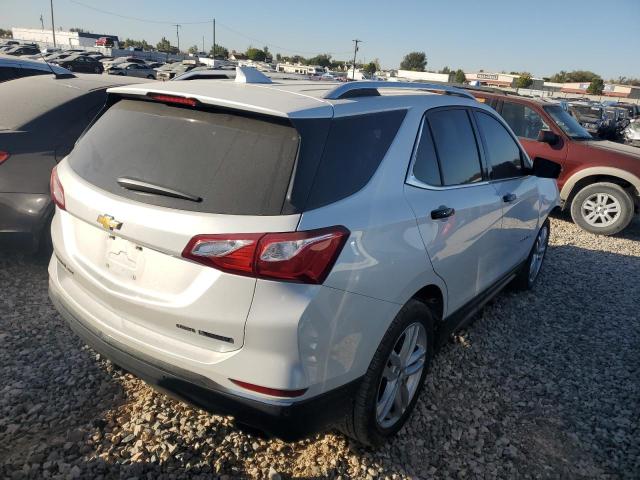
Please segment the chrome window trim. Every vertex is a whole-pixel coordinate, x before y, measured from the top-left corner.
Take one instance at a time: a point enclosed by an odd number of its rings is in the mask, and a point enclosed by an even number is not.
[[[437,191],[448,190],[472,187],[484,185],[488,185],[491,181],[485,180],[478,182],[462,184],[442,186],[437,186],[428,184],[416,178],[413,173],[414,167],[416,160],[418,147],[420,143],[425,122],[426,122],[426,116],[428,111],[425,111],[420,121],[418,134],[415,141],[407,174],[405,180],[405,184],[413,186],[418,188]],[[478,154],[480,158],[480,150]],[[438,171],[440,167],[438,163]],[[473,124],[471,124],[471,125],[473,129]]]

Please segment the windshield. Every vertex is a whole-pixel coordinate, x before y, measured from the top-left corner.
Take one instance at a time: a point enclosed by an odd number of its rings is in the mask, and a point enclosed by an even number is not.
[[[602,109],[598,107],[586,106],[574,106],[576,105],[570,107],[578,114],[582,116],[590,116],[600,118],[602,117]]]
[[[553,106],[543,106],[544,110],[550,115],[563,132],[573,139],[580,140],[589,140],[593,139],[589,132],[585,129],[567,112],[559,106],[555,105]]]

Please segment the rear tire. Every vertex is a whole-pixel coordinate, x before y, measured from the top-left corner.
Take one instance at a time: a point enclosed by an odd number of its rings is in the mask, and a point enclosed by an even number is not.
[[[156,78],[152,75],[149,75],[145,78],[150,79],[154,79]]]
[[[574,222],[581,228],[591,233],[602,235],[613,235],[621,231],[629,225],[634,215],[634,201],[630,194],[619,185],[607,182],[601,182],[586,186],[576,194],[571,203],[571,215]]]
[[[434,352],[434,316],[426,305],[416,300],[410,300],[398,313],[385,334],[375,354],[353,401],[352,410],[345,418],[340,426],[341,431],[350,437],[366,445],[374,447],[381,445],[400,430],[412,412],[421,390]]]
[[[526,262],[521,268],[513,282],[513,287],[517,290],[523,291],[533,289],[537,280],[546,255],[550,233],[550,222],[547,218],[539,230],[529,255]]]

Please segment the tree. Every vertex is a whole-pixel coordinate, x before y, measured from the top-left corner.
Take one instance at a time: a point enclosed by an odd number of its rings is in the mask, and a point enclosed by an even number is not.
[[[371,62],[369,63],[363,67],[363,72],[368,75],[371,76],[375,74],[375,73],[378,69],[375,63]]]
[[[316,56],[306,59],[306,63],[310,65],[318,65],[324,67],[330,67],[331,63],[331,55],[329,54],[320,54]]]
[[[87,33],[89,33],[89,31],[82,28],[76,27],[74,27],[69,29],[70,32]]]
[[[447,66],[446,66],[437,73],[446,74],[447,74],[451,73],[451,69]]]
[[[256,48],[250,47],[249,47],[246,52],[247,57],[251,60],[254,61],[264,61],[266,58],[266,53],[262,50]]]
[[[145,51],[149,51],[153,49],[153,47],[145,40],[136,40],[128,38],[127,38],[120,44],[124,47],[122,48],[126,48],[133,47],[140,48]]]
[[[163,52],[175,54],[179,52],[178,51],[177,47],[173,47],[170,43],[168,39],[165,38],[167,37],[162,37],[161,41],[157,43],[156,47],[158,51]]]
[[[13,38],[12,35],[12,31],[8,29],[1,29],[0,27],[0,38]]]
[[[197,45],[194,45],[188,48],[188,53],[193,54],[197,54],[199,51],[199,49]]]
[[[529,88],[533,83],[533,79],[530,73],[526,72],[522,72],[516,81],[516,88]]]
[[[604,82],[601,78],[597,77],[599,78],[594,78],[587,89],[587,93],[594,95],[601,95],[604,89]]]
[[[410,52],[409,54],[405,55],[400,65],[400,69],[404,70],[419,71],[425,71],[427,60],[425,52]]]
[[[224,58],[224,59],[228,58],[229,54],[229,53],[228,49],[220,45],[216,44],[215,45],[215,46],[210,49],[209,55],[214,57],[212,58]]]
[[[596,73],[589,71],[577,70],[569,72],[562,70],[555,74],[550,77],[551,82],[561,83],[565,83],[592,82],[596,78],[600,78]]]
[[[461,84],[465,82],[466,81],[466,77],[463,70],[462,69],[458,69],[455,73],[454,80],[455,83],[459,83]]]

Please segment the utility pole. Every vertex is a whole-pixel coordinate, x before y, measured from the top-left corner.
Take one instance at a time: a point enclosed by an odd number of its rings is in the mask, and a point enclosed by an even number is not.
[[[213,46],[212,48],[213,52],[213,56],[215,60],[215,54],[216,36],[216,24],[215,17],[212,21],[213,27]]]
[[[41,29],[44,30],[44,27],[43,16],[41,13],[40,17],[41,25]]]
[[[175,28],[176,26],[177,45],[178,51],[178,55],[180,52],[179,33],[179,28],[181,28],[181,25],[179,24],[174,24]]]
[[[353,66],[353,70],[352,79],[355,80],[356,59],[356,57],[358,49],[358,44],[363,42],[361,41],[363,40],[355,39],[351,41],[355,42],[354,43],[354,53]]]
[[[202,39],[202,52],[206,51],[205,50],[204,41],[205,43],[205,37],[203,34]]]
[[[52,29],[53,39],[54,49],[56,46],[55,27],[54,19],[53,0],[50,0],[51,12]]]

